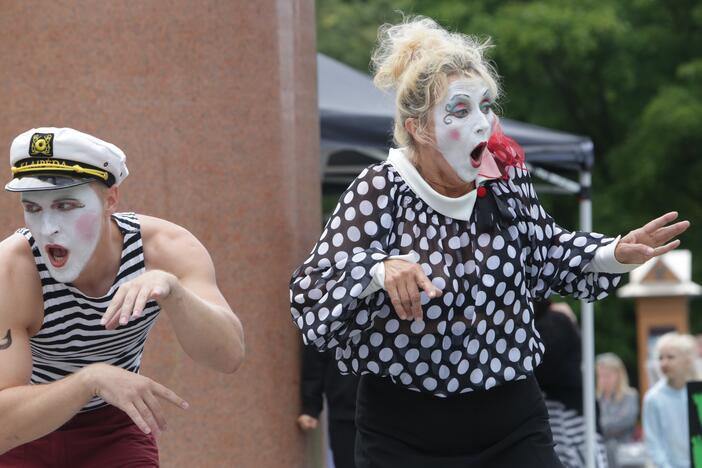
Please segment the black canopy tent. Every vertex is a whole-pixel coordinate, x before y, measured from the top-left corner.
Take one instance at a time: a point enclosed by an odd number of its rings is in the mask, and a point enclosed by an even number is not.
[[[342,190],[368,165],[386,158],[388,149],[392,144],[392,133],[394,114],[394,96],[376,89],[369,76],[322,54],[318,54],[318,92],[321,135],[321,155],[322,179],[325,189],[331,187]],[[578,195],[580,209],[580,230],[591,231],[590,171],[594,161],[594,149],[591,139],[502,118],[501,122],[503,131],[518,142],[525,150],[527,164],[533,176],[547,184],[537,187],[537,191]],[[584,406],[587,427],[588,467],[594,467],[595,414],[594,407],[594,326],[592,304],[582,303],[582,315]],[[577,182],[562,174],[577,174]]]

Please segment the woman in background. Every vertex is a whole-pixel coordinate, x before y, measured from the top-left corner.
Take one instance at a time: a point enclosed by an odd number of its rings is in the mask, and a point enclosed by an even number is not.
[[[616,455],[619,444],[633,441],[634,431],[639,413],[639,398],[637,390],[629,386],[629,382],[627,372],[621,359],[615,353],[605,353],[598,356],[596,360],[597,388],[597,400],[599,405],[600,415],[599,422],[605,440],[610,468],[618,468]]]

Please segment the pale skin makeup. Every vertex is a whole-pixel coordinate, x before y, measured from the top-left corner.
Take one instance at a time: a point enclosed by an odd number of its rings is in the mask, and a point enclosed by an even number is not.
[[[94,189],[88,184],[62,189],[22,193],[22,201],[26,226],[32,233],[42,254],[47,260],[46,265],[52,277],[63,284],[75,281],[86,266],[95,251],[101,233],[103,205],[102,201]]]
[[[482,78],[468,78],[462,77],[450,83],[444,96],[433,108],[432,115],[437,149],[460,178],[464,181],[470,183],[476,180],[479,171],[483,152],[490,136],[494,117],[492,110],[493,99],[490,95],[488,86]]]

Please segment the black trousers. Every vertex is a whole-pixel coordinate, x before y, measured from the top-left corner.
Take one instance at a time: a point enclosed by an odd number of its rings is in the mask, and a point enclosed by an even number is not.
[[[356,413],[356,468],[563,468],[555,452],[547,412],[540,389],[534,378],[509,383],[487,391],[474,392],[450,398],[441,398],[408,390],[394,384],[390,380],[371,376],[362,376],[359,384]]]
[[[335,468],[356,468],[354,453],[356,431],[356,427],[353,420],[349,420],[341,419],[337,420],[329,418],[329,437]]]

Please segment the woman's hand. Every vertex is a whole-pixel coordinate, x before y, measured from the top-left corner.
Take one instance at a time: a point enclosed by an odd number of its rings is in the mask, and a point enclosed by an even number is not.
[[[307,432],[316,429],[318,425],[318,419],[306,414],[301,414],[297,419],[297,423],[302,431]]]
[[[651,221],[642,227],[632,231],[620,240],[615,250],[615,259],[623,264],[641,264],[654,257],[662,255],[674,249],[680,245],[680,241],[676,240],[666,243],[686,230],[690,225],[689,221],[683,221],[668,225],[678,217],[678,212],[671,212]]]
[[[385,273],[384,288],[387,292],[398,316],[402,319],[410,320],[415,319],[419,320],[423,318],[419,289],[421,288],[431,298],[439,297],[443,292],[433,285],[419,265],[399,259],[384,260]]]

